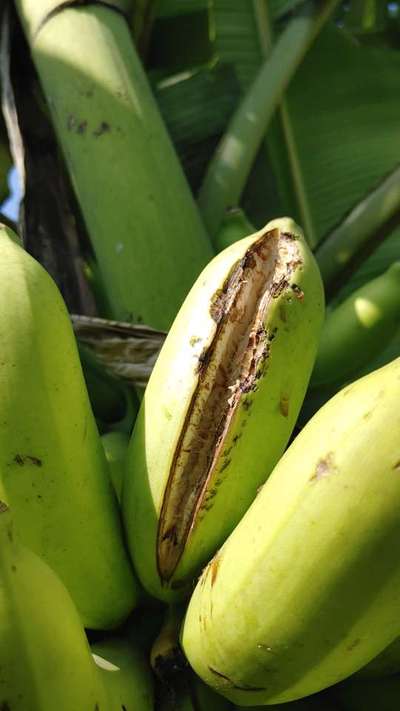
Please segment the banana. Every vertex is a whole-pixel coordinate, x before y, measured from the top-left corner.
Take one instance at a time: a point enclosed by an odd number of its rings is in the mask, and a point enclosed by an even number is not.
[[[165,341],[146,389],[129,447],[122,499],[125,528],[135,566],[144,587],[154,596],[171,602],[187,594],[197,573],[238,522],[284,450],[296,420],[313,364],[323,315],[323,292],[318,268],[299,228],[288,217],[270,222],[264,229],[234,244],[211,261],[192,288]]]
[[[106,707],[107,711],[154,711],[154,697],[153,682],[150,670],[141,651],[126,640],[118,637],[113,637],[95,643],[91,645],[92,654],[107,693],[108,702]]]
[[[363,367],[389,343],[395,332],[396,326],[400,325],[400,260],[392,264],[382,275],[370,281],[354,292],[343,302],[328,314],[322,330],[321,338],[311,381],[313,387],[337,382],[342,383]]]
[[[111,480],[118,499],[120,499],[125,468],[125,463],[129,441],[129,437],[125,432],[113,431],[102,435],[101,439],[109,469]]]
[[[215,245],[217,252],[221,251],[240,239],[252,234],[256,231],[249,221],[244,211],[240,208],[232,208],[227,211],[215,238]]]
[[[191,666],[203,680],[235,703],[245,705],[284,703],[315,693],[345,678],[366,664],[399,636],[400,557],[400,358],[348,386],[331,399],[308,423],[289,447],[240,523],[203,572],[189,603],[181,634],[181,644]]]
[[[105,457],[88,399],[70,319],[58,289],[46,271],[14,241],[10,230],[0,226],[0,423],[0,468],[3,484],[14,513],[16,524],[21,533],[21,540],[50,565],[66,585],[87,627],[106,628],[120,623],[135,605],[139,591],[124,545],[117,504],[108,475]]]
[[[153,643],[150,655],[150,663],[153,670],[157,677],[162,681],[168,683],[170,679],[174,677],[178,671],[186,665],[179,644],[179,632],[184,612],[184,607],[177,605],[169,605],[166,609],[164,620],[159,633]]]
[[[79,615],[66,588],[48,565],[19,542],[11,512],[4,500],[4,492],[1,492],[0,511],[0,708],[5,711],[109,711],[105,689],[97,668],[93,660]]]

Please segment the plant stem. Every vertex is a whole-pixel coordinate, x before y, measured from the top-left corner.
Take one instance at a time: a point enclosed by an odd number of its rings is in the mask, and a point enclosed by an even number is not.
[[[322,26],[336,6],[339,0],[326,0],[317,6],[313,3],[308,4],[301,13],[291,20],[278,39],[271,53],[262,66],[231,120],[210,163],[199,194],[199,205],[207,228],[211,235],[215,235],[226,209],[238,204],[254,160],[270,120],[291,78]]]

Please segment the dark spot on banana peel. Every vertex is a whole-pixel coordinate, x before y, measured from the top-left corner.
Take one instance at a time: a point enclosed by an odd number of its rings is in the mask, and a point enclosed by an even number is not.
[[[0,711],[11,711],[11,707],[9,705],[7,701],[3,701],[1,704],[0,709]]]
[[[399,470],[400,472],[400,460],[396,462],[393,467],[394,470]]]
[[[333,453],[329,452],[326,456],[318,460],[315,470],[314,474],[310,478],[310,480],[319,480],[328,476],[333,473],[334,473],[335,469],[333,457]]]
[[[4,502],[0,500],[0,514],[8,511],[9,509],[8,505]]]
[[[34,466],[41,467],[42,465],[42,460],[35,456],[31,455],[26,455],[16,454],[13,461],[20,466],[24,466],[26,464],[30,464]]]
[[[298,247],[284,239],[277,228],[258,237],[248,249],[244,257],[233,265],[221,289],[216,290],[211,301],[210,313],[215,325],[211,341],[201,354],[197,365],[195,389],[188,405],[185,418],[173,456],[158,523],[157,540],[157,566],[160,579],[168,582],[172,577],[184,552],[187,540],[207,502],[209,490],[214,488],[213,479],[220,474],[223,464],[221,458],[235,413],[242,404],[244,413],[251,409],[252,397],[246,396],[258,387],[259,378],[268,366],[269,344],[265,327],[274,284],[283,284],[282,276],[290,283],[291,267],[298,255]],[[243,416],[238,427],[243,428],[248,418]]]
[[[98,137],[99,137],[105,133],[110,132],[111,128],[110,124],[105,121],[102,121],[97,128],[93,132],[93,136]]]
[[[361,640],[362,639],[358,638],[351,643],[346,647],[347,651],[351,651],[355,648],[360,644]]]
[[[293,291],[295,296],[299,301],[303,301],[304,297],[304,293],[303,290],[296,284],[294,283],[290,285]]]
[[[282,276],[278,281],[273,283],[270,291],[271,295],[272,298],[276,299],[281,294],[283,290],[287,288],[289,284],[289,282],[286,276]]]
[[[249,685],[241,686],[236,684],[227,676],[210,666],[208,666],[209,671],[219,678],[227,683],[222,685],[221,688],[225,688],[229,687],[233,689],[245,691],[263,691],[267,690],[263,687],[254,687]]]
[[[279,409],[281,413],[284,417],[288,417],[289,413],[289,396],[287,395],[281,395],[279,406]]]

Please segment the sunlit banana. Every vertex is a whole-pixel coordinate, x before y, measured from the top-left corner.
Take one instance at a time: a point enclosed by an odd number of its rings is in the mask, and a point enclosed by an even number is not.
[[[141,650],[123,638],[113,637],[91,645],[93,656],[107,694],[108,703],[105,711],[153,711],[154,705],[153,681],[150,669]]]
[[[90,406],[69,316],[56,285],[42,266],[13,241],[11,231],[0,226],[0,466],[1,476],[22,540],[54,568],[67,587],[87,627],[103,628],[118,624],[134,606],[137,596],[137,586],[124,546],[117,505],[109,478],[104,453]]]
[[[246,705],[281,703],[312,694],[345,678],[370,661],[399,635],[400,558],[400,358],[348,386],[328,402],[303,429],[291,445],[235,530],[205,569],[191,598],[181,634],[182,645],[190,664],[202,679],[235,703]]]
[[[145,588],[155,596],[171,601],[186,593],[199,570],[239,521],[285,448],[298,414],[313,364],[323,315],[323,294],[319,271],[300,230],[289,218],[271,221],[264,229],[234,244],[211,261],[193,287],[179,313],[160,353],[148,385],[130,444],[122,500],[126,532],[135,566]]]
[[[400,261],[393,263],[382,275],[370,281],[354,292],[343,302],[328,314],[322,330],[321,338],[311,381],[313,386],[338,382],[342,383],[363,367],[389,343],[400,323]]]
[[[110,711],[103,682],[93,659],[79,615],[66,588],[47,564],[20,543],[2,492],[0,504],[0,708],[4,711],[95,711]]]

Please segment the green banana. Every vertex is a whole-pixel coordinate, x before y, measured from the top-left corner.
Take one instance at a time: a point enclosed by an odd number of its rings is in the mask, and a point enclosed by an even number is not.
[[[106,707],[107,711],[154,711],[154,697],[153,682],[150,669],[146,663],[143,653],[136,647],[123,638],[114,637],[92,644],[91,648],[94,660],[97,666],[107,693],[108,702]]]
[[[189,590],[197,573],[238,522],[284,450],[296,420],[313,364],[323,315],[323,292],[318,268],[299,228],[289,218],[271,221],[263,230],[234,244],[214,258],[197,280],[180,311],[160,352],[145,393],[130,443],[122,499],[125,530],[136,569],[144,587],[154,596],[170,601],[182,598]]]
[[[393,263],[383,274],[359,288],[337,307],[328,313],[323,329],[311,381],[312,386],[324,385],[337,382],[342,383],[363,367],[389,343],[400,321],[400,261]]]
[[[190,664],[201,678],[235,703],[246,705],[282,703],[312,694],[342,680],[370,661],[399,635],[400,557],[400,443],[400,358],[348,386],[332,398],[308,423],[289,447],[240,523],[203,572],[190,601],[181,634],[181,644]]]
[[[392,676],[382,679],[376,679],[347,681],[334,687],[332,691],[334,696],[340,704],[340,711],[398,711],[400,704],[400,676]]]
[[[126,17],[135,4],[132,0],[108,0],[104,2],[66,2],[62,0],[16,0],[15,4],[26,35],[94,251],[113,317],[121,321],[142,322],[157,328],[168,329],[191,285],[213,252],[198,210],[163,122],[135,48]]]
[[[237,241],[252,234],[256,231],[249,221],[246,215],[242,209],[237,207],[238,208],[232,208],[226,212],[225,216],[215,238],[215,246],[218,253]]]
[[[0,504],[0,710],[9,711],[109,711],[104,687],[91,653],[78,613],[66,588],[47,564],[20,543],[2,492]]]
[[[111,480],[118,499],[120,501],[122,487],[125,468],[125,463],[129,441],[129,437],[127,433],[118,431],[112,431],[101,436],[101,439],[109,469]]]
[[[123,620],[134,606],[138,596],[138,589],[124,545],[117,504],[108,475],[105,457],[88,398],[71,323],[62,298],[54,282],[42,266],[16,243],[10,230],[0,226],[0,340],[1,348],[0,371],[0,468],[5,491],[12,507],[22,541],[54,568],[68,589],[87,627],[104,628],[116,625]]]

